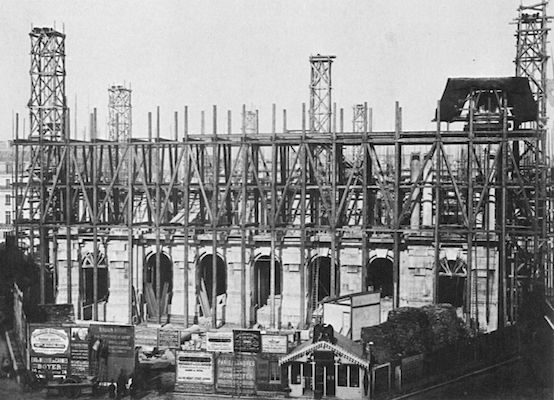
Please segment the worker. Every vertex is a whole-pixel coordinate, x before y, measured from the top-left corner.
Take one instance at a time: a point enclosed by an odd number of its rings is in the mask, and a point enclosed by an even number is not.
[[[126,395],[126,391],[127,377],[124,369],[121,369],[119,375],[117,379],[117,394],[116,399],[120,399]]]

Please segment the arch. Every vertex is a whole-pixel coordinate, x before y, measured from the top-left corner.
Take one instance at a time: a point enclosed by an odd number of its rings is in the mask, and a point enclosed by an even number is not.
[[[163,251],[160,254],[160,284],[161,296],[164,292],[164,287],[167,285],[166,291],[168,300],[168,304],[171,304],[173,285],[173,264],[170,257]],[[144,265],[144,275],[145,293],[147,286],[151,285],[155,298],[157,298],[157,284],[156,253],[154,252],[146,256],[146,261]]]
[[[205,290],[210,307],[212,306],[212,298],[213,276],[212,264],[214,255],[212,254],[204,254],[199,259],[197,263],[197,271],[200,284],[200,289],[201,291]],[[227,293],[227,274],[225,261],[223,259],[220,255],[216,254],[216,292],[217,296]]]
[[[253,297],[253,303],[258,308],[267,305],[270,297],[271,261],[271,255],[261,255],[256,258],[253,264],[254,274]],[[282,270],[281,262],[275,257],[275,295],[281,295]]]
[[[319,255],[311,259],[308,266],[309,284],[309,292],[312,303],[312,308],[316,307],[312,300],[319,302],[325,298],[331,296],[331,257]],[[339,287],[339,269],[336,265],[335,272],[335,289]],[[317,276],[317,288],[315,285],[315,280]],[[338,294],[337,290],[334,291]]]
[[[458,257],[455,260],[444,257],[440,259],[438,283],[437,303],[448,303],[455,307],[463,307],[465,302],[465,297],[467,277],[467,265],[465,261]]]
[[[367,268],[366,287],[373,287],[373,290],[380,291],[381,293],[381,297],[394,297],[393,260],[388,257],[374,257],[369,262]]]

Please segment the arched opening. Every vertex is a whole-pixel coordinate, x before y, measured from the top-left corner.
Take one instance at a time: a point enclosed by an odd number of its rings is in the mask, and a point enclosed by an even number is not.
[[[212,290],[214,282],[213,271],[213,255],[209,254],[201,258],[199,262],[200,293],[201,299],[206,298],[210,307],[212,306]],[[217,296],[224,295],[227,291],[227,285],[226,266],[224,261],[220,256],[216,255],[216,278],[215,276],[216,292]]]
[[[254,276],[253,299],[254,304],[257,309],[267,305],[270,297],[271,283],[271,257],[266,255],[257,258],[254,264]],[[276,258],[275,263],[275,295],[281,295],[281,264]]]
[[[393,261],[387,258],[378,257],[372,260],[369,265],[366,282],[366,287],[369,287],[376,291],[381,291],[381,298],[393,297],[394,293],[393,266]]]
[[[158,284],[158,276],[156,262],[156,252],[147,257],[144,269],[144,291],[149,313],[149,315],[156,316],[161,308],[161,314],[167,314],[167,305],[171,304],[173,285],[173,266],[169,257],[165,253],[160,253],[159,270],[159,275],[160,299],[158,299],[158,294],[157,290]]]
[[[312,305],[312,309],[315,308],[315,304],[327,297],[331,297],[331,258],[327,256],[318,256],[311,260],[309,267],[309,286],[310,300]],[[335,288],[339,287],[339,268],[335,267]]]
[[[93,320],[93,308],[94,304],[101,304],[107,301],[109,294],[109,281],[108,270],[104,255],[98,252],[96,263],[97,263],[97,290],[96,303],[94,297],[94,257],[92,252],[89,252],[84,258],[81,270],[80,291],[82,306],[82,318],[85,320]],[[101,309],[98,314],[103,314]]]
[[[438,289],[437,299],[438,303],[448,303],[455,307],[463,307],[465,297],[467,274],[467,266],[465,262],[459,258],[455,260],[448,260],[445,258],[441,258],[440,263]]]

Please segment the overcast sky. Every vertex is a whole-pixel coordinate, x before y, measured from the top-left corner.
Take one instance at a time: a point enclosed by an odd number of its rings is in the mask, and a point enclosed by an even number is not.
[[[436,101],[441,97],[447,77],[468,76],[509,76],[514,74],[515,26],[509,24],[516,16],[520,0],[448,0],[402,1],[383,0],[337,1],[114,1],[46,1],[2,0],[0,19],[2,38],[0,42],[0,139],[9,139],[12,133],[12,111],[25,116],[28,133],[28,111],[26,107],[30,94],[30,40],[28,34],[32,26],[53,26],[66,32],[67,76],[67,100],[72,109],[77,97],[79,138],[88,122],[88,112],[94,107],[98,107],[100,136],[106,136],[108,88],[111,84],[131,83],[133,92],[133,137],[146,137],[147,113],[160,105],[162,116],[162,135],[170,137],[173,111],[189,105],[192,130],[198,130],[201,109],[209,111],[216,103],[222,122],[227,109],[233,110],[233,127],[238,131],[241,104],[260,109],[261,130],[268,131],[272,102],[289,111],[289,128],[299,128],[301,103],[309,98],[309,55],[337,55],[333,67],[333,100],[345,108],[347,125],[350,130],[352,105],[366,101],[373,109],[375,130],[393,129],[394,102],[398,100],[403,108],[405,130],[431,129]]]

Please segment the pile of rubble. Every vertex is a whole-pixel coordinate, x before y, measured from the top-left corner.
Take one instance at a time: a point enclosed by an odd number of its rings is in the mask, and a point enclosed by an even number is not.
[[[372,342],[370,349],[373,362],[382,363],[401,357],[417,354],[428,353],[467,337],[469,333],[465,327],[462,320],[458,318],[455,308],[449,304],[428,305],[420,308],[408,307],[397,308],[389,312],[388,320],[382,324],[362,329],[362,340],[367,345]]]

